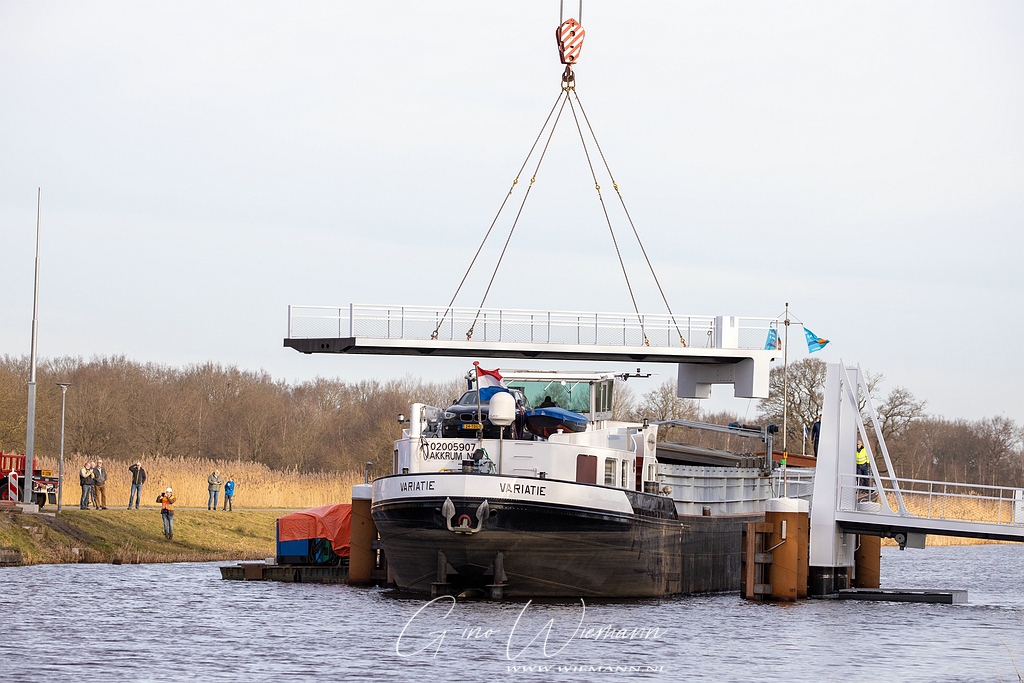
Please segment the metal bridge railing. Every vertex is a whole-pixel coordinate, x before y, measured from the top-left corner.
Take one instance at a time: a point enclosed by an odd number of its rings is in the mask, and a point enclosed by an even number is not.
[[[704,315],[643,315],[610,313],[500,309],[451,308],[446,312],[444,308],[416,306],[353,304],[347,307],[289,306],[288,338],[358,337],[384,339],[430,340],[436,331],[438,340],[465,341],[472,328],[472,341],[518,343],[622,346],[643,346],[645,337],[653,347],[681,347],[680,333],[689,348],[715,348],[716,317]],[[735,329],[738,349],[764,349],[771,318],[737,318]]]
[[[864,511],[863,502],[880,503],[880,513],[938,520],[949,520],[1024,527],[1024,489],[1013,487],[1003,487],[885,477],[879,477],[883,489],[879,491],[873,481],[854,475],[840,476],[837,510],[842,511]]]

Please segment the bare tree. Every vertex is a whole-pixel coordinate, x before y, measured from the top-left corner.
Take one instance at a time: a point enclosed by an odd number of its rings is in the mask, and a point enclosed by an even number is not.
[[[778,425],[781,431],[783,424],[783,397],[788,395],[788,411],[786,415],[786,445],[800,443],[803,436],[822,415],[827,364],[820,359],[809,357],[790,364],[785,374],[782,366],[777,366],[770,371],[769,386],[769,398],[761,400],[759,407],[761,420]],[[862,392],[858,396],[858,408],[862,415],[866,413],[868,395],[876,404],[878,390],[884,379],[884,375],[865,371],[864,381],[867,389],[867,396]],[[780,447],[783,441],[780,433],[777,443]],[[912,394],[903,390],[912,399]],[[785,381],[788,377],[788,387]]]
[[[924,409],[927,402],[916,398],[910,391],[903,387],[898,386],[891,390],[886,399],[878,408],[881,434],[887,443],[892,437],[897,437],[905,432],[913,421],[921,418],[925,415]]]
[[[26,434],[27,383],[29,376],[29,358],[18,358],[5,355],[0,360],[0,452],[23,452]]]
[[[769,398],[761,400],[759,407],[761,420],[768,423],[775,423],[782,429],[784,412],[783,407],[784,395],[788,396],[788,410],[786,414],[787,442],[793,444],[799,444],[804,428],[809,429],[814,422],[820,418],[822,412],[826,371],[826,363],[816,358],[809,357],[790,364],[785,374],[781,365],[770,370],[769,383]],[[777,445],[782,446],[781,433]],[[784,386],[788,376],[788,388]]]
[[[670,420],[697,420],[699,416],[699,405],[695,399],[678,398],[677,385],[675,379],[667,379],[659,386],[643,394],[635,412],[635,420],[647,419],[652,422]],[[680,427],[662,427],[658,433],[659,440],[670,440],[679,436]]]
[[[619,421],[637,421],[637,409],[635,393],[631,387],[624,381],[620,379],[614,379],[613,396],[612,419]]]

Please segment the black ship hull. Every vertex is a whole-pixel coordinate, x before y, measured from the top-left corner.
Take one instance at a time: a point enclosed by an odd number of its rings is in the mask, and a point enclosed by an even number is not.
[[[761,516],[693,517],[677,516],[671,501],[665,497],[623,490],[633,512],[604,510],[556,502],[489,500],[484,521],[477,520],[481,497],[434,497],[374,502],[373,515],[392,577],[400,589],[414,593],[439,594],[478,590],[488,592],[497,584],[505,597],[645,598],[677,594],[738,590],[740,582],[740,541],[743,524]],[[454,514],[444,515],[446,499],[454,505]],[[451,523],[466,518],[463,527]]]

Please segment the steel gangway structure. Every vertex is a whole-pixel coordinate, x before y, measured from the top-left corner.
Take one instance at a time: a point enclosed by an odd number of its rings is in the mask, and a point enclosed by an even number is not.
[[[728,316],[614,313],[393,305],[351,304],[347,306],[288,306],[288,335],[283,345],[303,353],[394,355],[623,362],[649,362],[677,364],[680,397],[708,398],[713,384],[732,384],[737,397],[766,398],[768,394],[770,363],[783,352],[767,342],[774,319]]]
[[[897,478],[860,366],[848,367],[840,363],[828,364],[813,495],[810,512],[810,539],[809,560],[812,585],[818,584],[825,593],[834,593],[853,577],[849,575],[855,564],[854,555],[862,535],[892,538],[903,548],[924,548],[927,534],[1024,542],[1024,488],[1003,487]],[[857,440],[867,447],[871,476],[857,476],[855,461]],[[869,427],[885,467],[883,474],[869,437]]]

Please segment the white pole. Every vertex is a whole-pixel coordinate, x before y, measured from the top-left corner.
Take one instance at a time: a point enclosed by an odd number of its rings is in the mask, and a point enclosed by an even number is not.
[[[788,301],[785,310],[785,317],[784,321],[785,327],[784,358],[784,389],[783,412],[783,444],[784,458],[787,451],[787,426],[788,404],[788,335],[790,323],[788,315]]]
[[[62,506],[63,477],[64,467],[65,424],[66,392],[71,383],[59,382],[58,385],[62,391],[61,424],[60,449],[59,458],[58,483],[57,500],[57,508],[58,514],[61,510]]]
[[[39,264],[41,197],[41,186],[37,192],[37,234],[35,258],[35,269],[30,362],[30,376],[28,384],[28,402],[27,413],[25,475],[23,483],[23,502],[27,504],[31,503],[33,491],[35,410],[36,404],[36,363],[37,343]]]
[[[477,411],[477,422],[480,426],[478,433],[478,448],[482,447],[483,435],[483,430],[482,411],[480,391],[480,372],[479,363],[474,363],[476,385]]]

